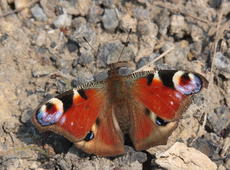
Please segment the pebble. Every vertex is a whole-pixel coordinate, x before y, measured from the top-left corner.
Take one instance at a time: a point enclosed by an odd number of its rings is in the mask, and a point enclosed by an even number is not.
[[[80,57],[77,59],[77,63],[81,65],[85,65],[90,64],[92,63],[94,59],[91,54],[90,54],[86,52],[85,53],[81,53]]]
[[[69,38],[65,45],[70,53],[74,52],[79,48],[79,44],[75,41],[70,39]]]
[[[222,0],[208,0],[208,4],[210,7],[218,9],[223,2]]]
[[[3,124],[3,128],[6,133],[16,132],[18,127],[15,121],[11,120],[6,120]]]
[[[208,158],[209,157],[199,151],[191,147],[187,147],[185,144],[178,142],[176,142],[173,146],[166,151],[161,153],[157,153],[156,156],[156,163],[162,167],[162,168],[169,169],[178,169],[178,167],[180,167],[179,169],[204,169],[215,170],[217,169],[217,165]]]
[[[215,143],[210,140],[207,140],[209,139],[203,137],[199,137],[193,144],[192,146],[203,153],[209,157],[212,157],[215,153],[216,155],[215,151],[217,150],[217,146],[215,146]]]
[[[105,9],[104,16],[103,14],[102,20],[103,26],[105,29],[106,30],[110,32],[114,32],[117,27],[118,27],[119,21],[117,17],[116,11],[115,10],[117,9]]]
[[[25,110],[22,114],[21,117],[20,121],[21,119],[21,122],[26,123],[31,120],[31,118],[33,114],[34,110],[30,109]]]
[[[75,21],[81,25],[79,26],[75,26],[76,29],[71,37],[71,39],[77,42],[81,46],[85,46],[82,44],[87,44],[87,42],[83,39],[85,38],[88,42],[89,44],[93,45],[95,40],[96,35],[95,31],[91,28],[90,27],[90,26],[86,24],[82,24],[84,23],[84,20],[80,19],[80,20]]]
[[[35,42],[37,46],[41,47],[46,45],[47,41],[47,35],[46,31],[40,31],[36,38],[36,41]]]
[[[150,62],[157,57],[157,54],[151,54],[153,55],[143,57],[141,58],[140,59],[137,63],[137,67],[138,69],[144,66]]]
[[[230,64],[230,59],[225,56],[220,52],[217,52],[216,55],[214,63],[215,61],[215,65],[217,68],[218,69],[221,71],[225,72],[230,73],[230,66],[229,68]]]
[[[102,3],[102,5],[106,7],[107,8],[112,8],[114,4],[114,0],[103,0]],[[116,1],[117,0],[115,0],[115,1]]]
[[[121,52],[123,48],[123,44],[119,41],[116,41],[112,42],[104,43],[100,49],[99,48],[98,61],[98,66],[100,67],[104,67],[108,64],[114,63],[118,62],[118,60],[120,61],[133,61],[131,60],[135,57],[134,53],[130,47],[125,47],[123,51],[122,56],[121,53]],[[120,60],[119,59],[119,58],[119,57],[121,54]]]
[[[73,18],[69,15],[64,11],[64,13],[63,14],[58,16],[56,20],[53,22],[55,23],[53,23],[56,28],[66,27],[70,27],[71,25],[72,19]]]
[[[188,26],[186,22],[185,21],[184,17],[181,15],[172,15],[171,18],[170,29],[170,33],[171,35],[175,35],[177,39],[178,38],[183,38],[184,35],[187,31],[188,33]]]
[[[49,73],[49,71],[44,69],[45,70],[41,69],[37,69],[36,66],[34,69],[33,67],[32,73],[32,77],[37,78],[47,76]]]
[[[220,107],[214,109],[214,113],[209,113],[208,116],[208,122],[207,126],[212,129],[212,130],[216,132],[214,133],[220,134],[222,130],[226,129],[229,124],[230,110],[229,108],[224,106],[220,106]]]
[[[95,23],[100,22],[102,14],[103,14],[103,9],[98,6],[94,5],[89,9],[88,17],[88,21],[91,23],[97,24]]]
[[[145,9],[141,8],[137,7],[139,8],[135,8],[133,11],[134,17],[138,20],[149,20],[149,11]]]
[[[74,2],[78,2],[76,4],[76,9],[77,7],[79,11],[81,16],[86,16],[89,10],[89,9],[92,5],[92,4],[91,0],[78,0]]]
[[[39,21],[46,21],[47,19],[47,17],[44,12],[42,8],[37,4],[35,4],[34,7],[31,8],[31,12],[34,18]]]
[[[139,21],[137,25],[137,33],[142,36],[146,36],[148,35],[152,37],[152,38],[156,38],[156,37],[158,33],[158,26],[154,23],[151,22],[147,20],[141,20],[143,21]]]
[[[89,72],[85,71],[86,72],[82,71],[77,73],[77,77],[71,81],[71,85],[72,87],[76,87],[80,85],[94,80],[94,79],[93,75]]]
[[[191,36],[193,41],[195,42],[199,42],[203,40],[204,39],[203,35],[204,37],[204,33],[203,30],[199,27],[193,24],[192,23],[189,27],[191,28]],[[200,42],[199,44],[201,44]]]
[[[162,35],[167,36],[167,34],[169,29],[170,23],[170,19],[168,10],[164,10],[160,13],[159,18],[160,19],[156,19],[157,25],[158,23],[159,31]]]
[[[137,23],[137,19],[132,17],[128,14],[124,14],[126,15],[122,16],[120,23],[120,27],[122,30],[128,32],[131,28],[133,32],[136,32]]]

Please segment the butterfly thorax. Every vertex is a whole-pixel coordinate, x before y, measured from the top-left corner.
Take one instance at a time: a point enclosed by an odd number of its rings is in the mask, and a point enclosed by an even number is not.
[[[126,79],[124,76],[119,75],[118,70],[119,69],[112,69],[109,74],[110,77],[107,81],[107,88],[109,95],[109,99],[111,103],[113,111],[114,116],[115,116],[120,128],[124,134],[128,133],[130,126],[130,117],[129,106],[128,102],[129,102],[130,91],[128,89],[131,87],[128,87]]]

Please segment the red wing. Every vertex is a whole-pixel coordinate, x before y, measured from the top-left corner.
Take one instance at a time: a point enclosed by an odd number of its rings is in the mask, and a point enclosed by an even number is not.
[[[135,147],[139,150],[146,149],[154,145],[165,144],[168,137],[177,126],[177,121],[181,116],[181,115],[186,109],[190,103],[190,95],[197,93],[201,90],[203,84],[205,85],[206,81],[203,77],[197,74],[193,73],[189,73],[181,71],[164,71],[159,71],[154,74],[150,73],[145,76],[135,80],[133,86],[132,93],[134,97],[134,103],[138,106],[133,106],[131,115],[132,121],[132,126],[130,131],[130,135],[133,141]]]
[[[123,137],[119,129],[115,126],[117,120],[113,119],[112,112],[104,109],[108,106],[105,106],[109,103],[106,102],[107,98],[103,90],[104,89],[76,89],[68,91],[56,97],[51,99],[46,103],[40,106],[36,111],[32,119],[37,128],[43,131],[52,131],[64,136],[74,143],[79,148],[88,153],[94,153],[100,155],[109,155],[120,154],[124,152],[123,143]]]

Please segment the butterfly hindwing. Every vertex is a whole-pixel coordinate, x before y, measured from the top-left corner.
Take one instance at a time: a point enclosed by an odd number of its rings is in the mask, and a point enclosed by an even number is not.
[[[59,134],[64,136],[75,144],[79,148],[88,153],[93,153],[99,155],[116,155],[120,154],[124,152],[123,141],[123,137],[120,131],[116,125],[116,119],[113,119],[110,105],[107,101],[107,97],[102,84],[99,88],[80,88],[71,90],[64,93],[56,97],[51,99],[47,102],[38,107],[32,119],[33,122],[39,130],[46,131],[52,131]]]
[[[141,150],[146,149],[152,146],[166,143],[168,137],[177,126],[177,122],[181,115],[187,108],[191,102],[190,97],[194,94],[198,93],[202,87],[206,85],[206,80],[200,75],[193,73],[186,72],[182,71],[168,70],[162,70],[162,71],[142,73],[142,75],[137,77],[132,86],[132,92],[134,100],[136,104],[133,109],[131,118],[132,124],[130,131],[130,136],[133,142],[136,149]]]

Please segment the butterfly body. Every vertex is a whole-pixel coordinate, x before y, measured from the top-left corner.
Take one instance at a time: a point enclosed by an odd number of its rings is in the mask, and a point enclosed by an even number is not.
[[[119,74],[119,68],[127,64],[122,63],[112,64],[108,73],[108,77],[105,81],[88,83],[66,92],[58,96],[39,106],[35,112],[32,120],[38,129],[45,131],[50,130],[60,134],[64,136],[74,143],[77,147],[88,153],[105,156],[112,156],[124,154],[124,148],[125,136],[128,135],[132,142],[136,150],[144,150],[155,145],[166,144],[168,137],[176,127],[181,116],[191,102],[190,98],[194,94],[199,92],[203,86],[207,84],[206,80],[199,74],[182,71],[172,70],[139,72],[124,76]]]

